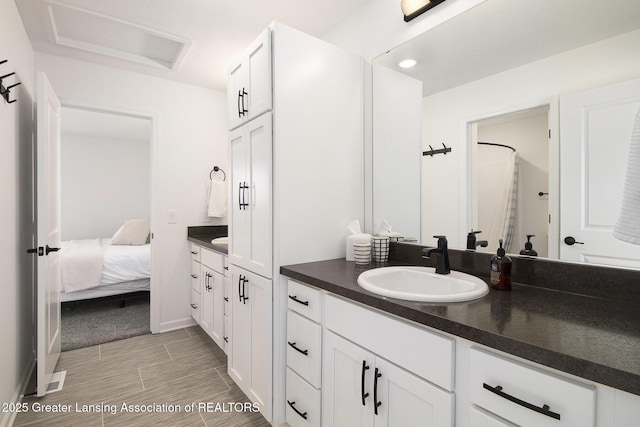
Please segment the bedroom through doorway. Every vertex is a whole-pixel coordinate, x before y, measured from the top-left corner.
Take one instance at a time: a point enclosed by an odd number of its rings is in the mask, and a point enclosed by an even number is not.
[[[151,206],[151,149],[152,119],[133,115],[81,107],[63,106],[61,117],[61,155],[60,176],[61,182],[62,288],[61,299],[62,351],[86,347],[150,332],[151,247],[150,230]]]

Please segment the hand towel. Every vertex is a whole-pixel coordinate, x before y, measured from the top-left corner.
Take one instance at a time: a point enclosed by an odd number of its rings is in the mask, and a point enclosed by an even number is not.
[[[208,216],[213,217],[226,217],[227,213],[227,188],[226,181],[216,180],[210,181],[208,203]]]

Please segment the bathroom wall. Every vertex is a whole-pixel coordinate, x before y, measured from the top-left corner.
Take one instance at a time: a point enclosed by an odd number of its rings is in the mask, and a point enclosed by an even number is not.
[[[227,171],[226,93],[77,60],[36,52],[36,67],[46,72],[63,105],[88,106],[109,111],[123,111],[153,117],[155,140],[151,148],[154,161],[151,165],[152,183],[152,231],[154,235],[152,258],[151,328],[153,332],[161,332],[192,324],[189,305],[189,286],[181,286],[189,276],[188,244],[186,238],[188,226],[226,224],[226,218],[208,222],[205,221],[206,194],[210,171],[216,163]],[[169,211],[175,211],[175,222],[169,222]]]
[[[34,53],[23,26],[14,1],[2,1],[0,5],[0,38],[3,42],[0,60],[9,60],[0,66],[0,75],[16,72],[5,81],[5,86],[18,82],[23,83],[13,89],[11,99],[18,98],[17,103],[8,104],[0,97],[0,198],[2,205],[0,212],[0,269],[2,273],[0,326],[0,402],[13,402],[17,400],[34,362],[34,343],[35,321],[33,305],[35,270],[35,257],[26,253],[26,249],[35,246],[35,225],[33,221],[33,169],[34,141],[32,137],[35,127],[33,111],[36,91],[34,64]],[[12,415],[8,412],[0,412],[0,426],[9,425]]]

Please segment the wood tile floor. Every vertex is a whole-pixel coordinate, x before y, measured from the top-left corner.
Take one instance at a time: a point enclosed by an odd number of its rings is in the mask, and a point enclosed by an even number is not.
[[[178,426],[270,426],[259,412],[253,412],[249,400],[227,374],[226,354],[197,326],[161,334],[150,334],[62,353],[56,370],[67,370],[63,390],[41,397],[29,396],[22,399],[30,411],[18,414],[14,426]]]

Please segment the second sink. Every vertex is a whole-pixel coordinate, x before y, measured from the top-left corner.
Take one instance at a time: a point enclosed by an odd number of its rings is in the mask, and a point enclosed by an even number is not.
[[[408,266],[396,266],[372,269],[361,273],[357,280],[358,285],[367,290],[379,295],[406,300],[422,302],[454,302],[467,301],[483,297],[489,292],[488,286],[483,280],[471,275],[456,271],[446,275],[435,273],[435,269],[430,267]]]

